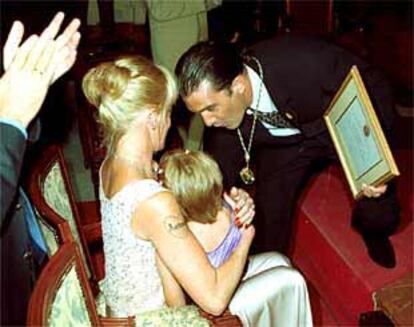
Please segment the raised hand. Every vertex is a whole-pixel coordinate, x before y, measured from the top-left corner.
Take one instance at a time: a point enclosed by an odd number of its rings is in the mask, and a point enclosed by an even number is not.
[[[18,21],[14,22],[3,49],[5,73],[0,80],[0,118],[13,120],[18,122],[25,128],[38,112],[44,100],[50,84],[72,67],[76,57],[76,50],[81,35],[77,31],[80,24],[79,19],[73,19],[64,32],[55,39],[64,17],[64,13],[58,13],[40,36],[33,35],[21,44],[24,31],[24,26]]]
[[[52,78],[52,83],[58,79],[72,67],[76,59],[77,53],[77,49],[81,36],[78,30],[80,26],[80,19],[73,19],[63,32],[56,40],[58,53],[56,57],[57,61]],[[56,36],[60,26],[61,22],[55,26],[52,35]]]
[[[71,68],[75,61],[77,53],[77,49],[80,39],[80,34],[78,31],[80,24],[80,19],[73,19],[63,32],[56,39],[54,59],[53,65],[47,68],[53,69],[53,73],[51,77],[50,83],[54,82]],[[24,27],[22,23],[18,21],[15,21],[10,32],[3,49],[3,64],[5,71],[7,71],[16,55],[24,34]],[[49,24],[44,30],[40,36],[39,40],[31,60],[36,60],[36,59],[44,49],[46,43],[55,39],[64,19],[64,15],[62,12],[58,12]]]

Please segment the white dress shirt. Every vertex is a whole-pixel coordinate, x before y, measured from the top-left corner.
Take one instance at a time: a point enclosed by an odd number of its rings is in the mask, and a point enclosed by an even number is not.
[[[267,112],[278,111],[269,94],[265,84],[261,81],[259,76],[253,69],[246,65],[248,76],[252,85],[252,100],[251,107],[256,110],[263,112]],[[260,123],[268,130],[271,135],[283,137],[284,136],[290,136],[300,134],[299,129],[295,128],[282,128],[276,127],[264,122]],[[258,100],[260,87],[262,88],[261,93],[260,99],[260,103],[257,103]],[[253,114],[251,110],[247,110],[248,116]]]

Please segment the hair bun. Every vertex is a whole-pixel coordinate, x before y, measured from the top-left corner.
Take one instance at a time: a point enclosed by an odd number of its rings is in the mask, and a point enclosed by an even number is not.
[[[121,97],[128,84],[131,77],[131,73],[129,69],[125,67],[121,67],[112,62],[105,62],[92,69],[84,76],[82,86],[85,95],[90,103],[99,108],[104,101],[108,98],[113,101]]]

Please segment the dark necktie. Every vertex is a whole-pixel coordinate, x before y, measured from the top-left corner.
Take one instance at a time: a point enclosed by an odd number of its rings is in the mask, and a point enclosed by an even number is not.
[[[276,111],[269,112],[265,112],[257,111],[257,115],[259,120],[262,122],[269,124],[277,128],[294,128],[295,126],[285,119],[283,115]],[[247,108],[252,112],[252,116],[254,117],[256,110],[251,108]]]

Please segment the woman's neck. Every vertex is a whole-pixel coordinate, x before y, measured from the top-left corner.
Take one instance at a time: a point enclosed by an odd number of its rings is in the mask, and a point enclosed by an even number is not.
[[[130,138],[128,133],[122,137],[113,151],[108,155],[112,156],[113,160],[119,163],[124,166],[129,168],[137,172],[143,178],[155,178],[153,156],[153,152],[146,142],[142,141],[146,139],[142,137],[140,142],[136,142],[131,136]]]
[[[157,172],[157,166],[155,162],[141,159],[136,157],[126,156],[120,155],[115,152],[112,156],[114,162],[117,162],[122,165],[138,174],[139,177],[144,179],[148,178],[155,179]]]

